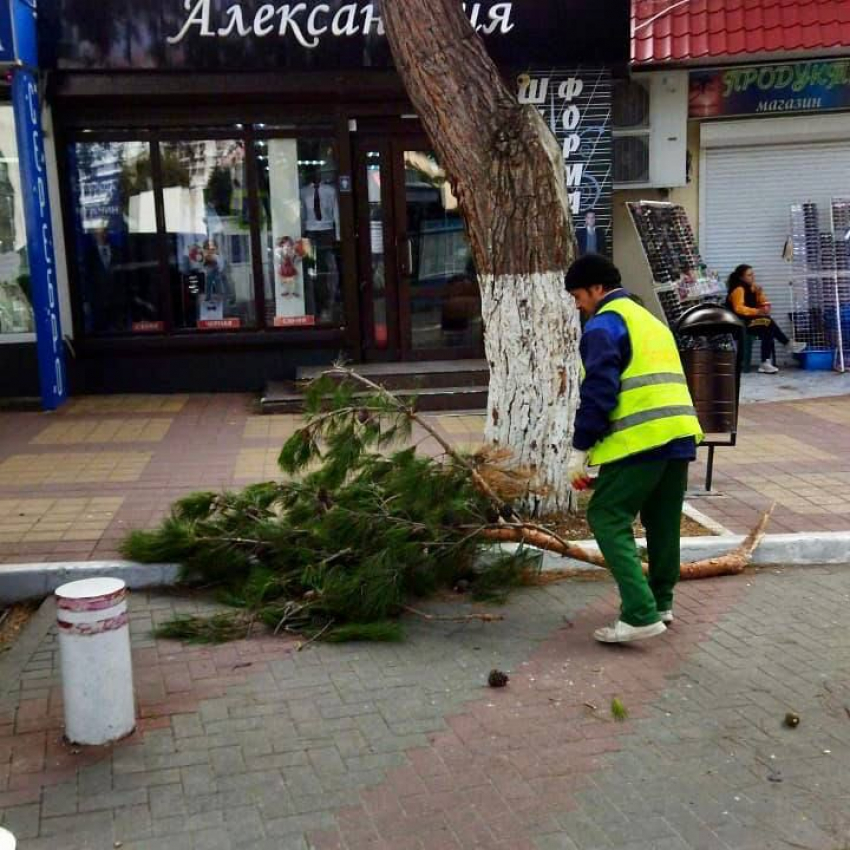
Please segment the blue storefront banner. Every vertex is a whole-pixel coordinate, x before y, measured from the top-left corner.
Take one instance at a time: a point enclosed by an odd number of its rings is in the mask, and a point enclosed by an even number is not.
[[[0,63],[14,63],[16,60],[16,55],[13,24],[12,7],[12,3],[8,1],[0,4]]]
[[[32,284],[32,299],[35,322],[42,403],[45,409],[52,410],[63,404],[67,396],[63,342],[60,320],[52,226],[47,183],[46,164],[37,81],[30,68],[15,68],[12,84],[12,93],[23,195],[29,260]]]
[[[690,76],[689,114],[690,118],[705,118],[792,113],[817,112],[850,108],[850,60],[825,60],[695,71]]]
[[[0,64],[22,64],[35,67],[37,63],[35,0],[0,0]]]

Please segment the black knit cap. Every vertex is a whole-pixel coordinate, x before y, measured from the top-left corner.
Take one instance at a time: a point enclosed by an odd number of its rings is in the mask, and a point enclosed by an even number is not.
[[[604,256],[597,254],[588,254],[575,261],[566,273],[565,280],[565,286],[568,291],[583,288],[588,288],[598,284],[603,286],[606,290],[615,289],[622,285],[622,279],[619,271],[615,265]]]

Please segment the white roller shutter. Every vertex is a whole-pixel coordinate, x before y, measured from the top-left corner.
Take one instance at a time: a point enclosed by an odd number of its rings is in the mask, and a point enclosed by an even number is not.
[[[740,263],[754,266],[758,281],[765,289],[772,303],[774,319],[789,333],[791,309],[790,265],[782,259],[783,246],[790,231],[790,204],[812,201],[820,207],[822,229],[829,229],[830,198],[850,195],[850,142],[770,144],[769,121],[764,121],[764,145],[708,149],[703,151],[701,185],[700,250],[707,264],[724,278]]]

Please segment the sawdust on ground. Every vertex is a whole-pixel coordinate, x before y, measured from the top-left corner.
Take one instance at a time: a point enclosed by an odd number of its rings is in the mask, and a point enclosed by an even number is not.
[[[4,652],[11,648],[20,633],[37,609],[37,603],[20,603],[0,610],[0,653]]]
[[[580,505],[577,513],[546,517],[540,524],[551,529],[564,539],[573,542],[592,539],[594,536],[587,522],[585,511],[586,500]],[[687,516],[682,515],[680,526],[682,537],[712,536],[713,532]],[[635,535],[640,538],[646,535],[640,522],[636,521],[634,525]]]

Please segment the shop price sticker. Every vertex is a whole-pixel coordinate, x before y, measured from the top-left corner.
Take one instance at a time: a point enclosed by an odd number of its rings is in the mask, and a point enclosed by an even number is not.
[[[197,326],[199,329],[206,330],[231,329],[237,329],[241,328],[241,319],[237,318],[227,318],[225,319],[203,320],[198,321]]]
[[[316,317],[312,315],[285,317],[278,316],[274,318],[274,327],[291,327],[312,326],[316,326]]]
[[[141,321],[137,322],[132,322],[131,329],[133,333],[162,333],[165,329],[165,323],[162,321]]]

